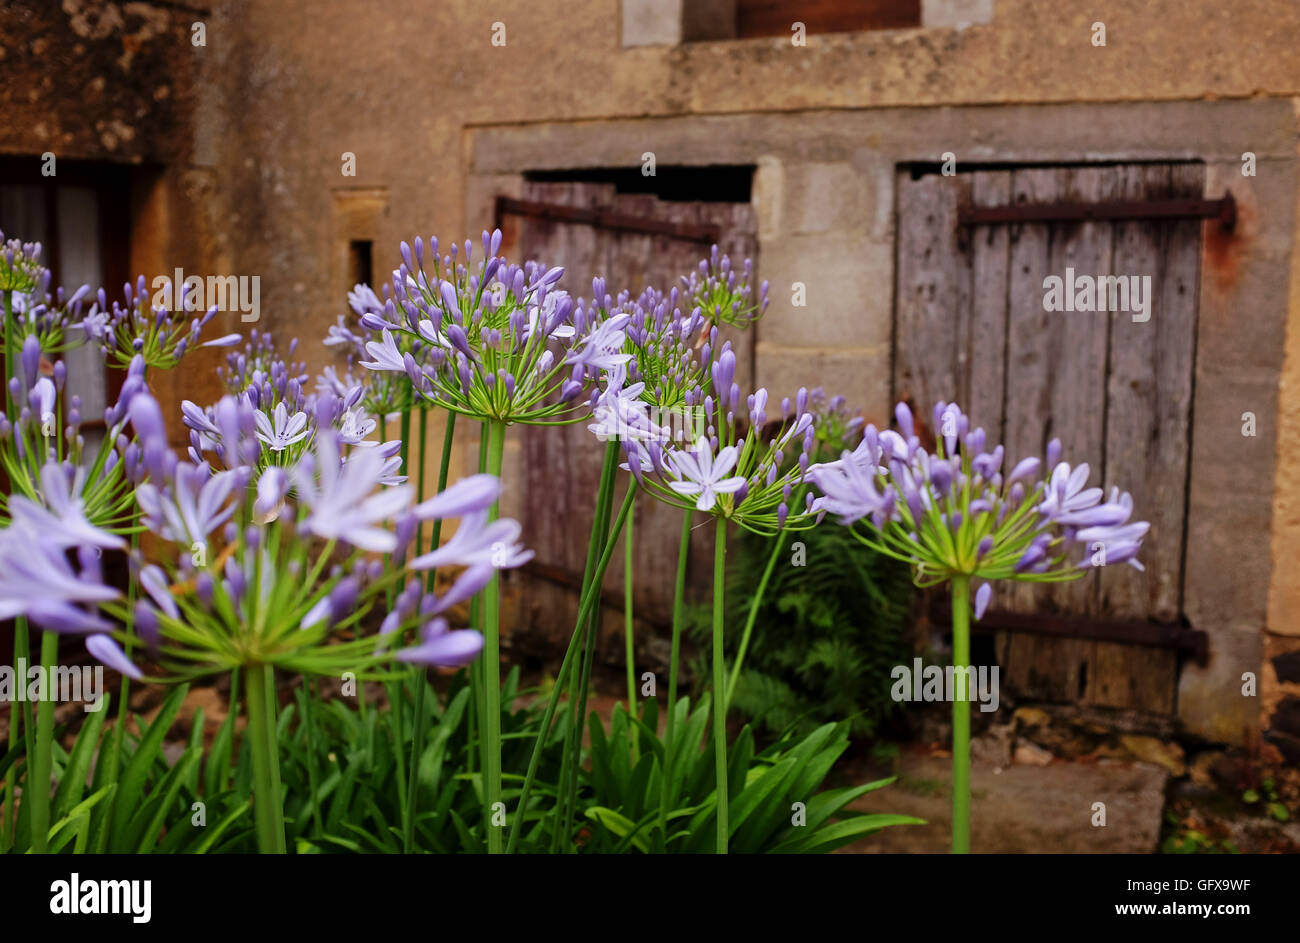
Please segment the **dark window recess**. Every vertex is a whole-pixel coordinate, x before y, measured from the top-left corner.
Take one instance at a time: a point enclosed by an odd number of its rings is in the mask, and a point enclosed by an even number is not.
[[[372,285],[373,272],[373,242],[369,240],[352,240],[349,245],[349,277],[348,286],[349,290],[356,284]]]
[[[921,26],[921,0],[735,0],[735,37],[740,38],[791,36],[793,23],[802,22],[808,34],[913,28]]]

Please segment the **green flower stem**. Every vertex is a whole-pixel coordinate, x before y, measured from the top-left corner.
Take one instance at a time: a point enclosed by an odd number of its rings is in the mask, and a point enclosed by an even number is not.
[[[425,734],[425,690],[428,685],[425,669],[416,668],[415,714],[403,841],[403,853],[411,853],[414,845],[415,822],[418,811],[418,770]],[[442,493],[446,487],[455,429],[456,414],[448,412],[437,483],[437,493]],[[420,423],[420,444],[421,466],[419,474],[419,498],[422,503],[424,496],[424,454],[425,450],[427,410],[421,408]],[[436,549],[440,542],[442,520],[433,521],[430,549]],[[426,577],[426,591],[432,592],[435,584],[435,570],[430,569]],[[422,553],[422,539],[417,531],[416,542],[416,555]]]
[[[50,804],[50,785],[53,738],[53,714],[54,702],[50,686],[57,675],[55,670],[58,654],[58,634],[44,630],[41,634],[41,663],[44,668],[44,679],[41,686],[41,699],[38,703],[34,753],[31,757],[24,799],[30,805],[31,848],[34,853],[45,854],[48,848]]]
[[[265,854],[285,854],[286,850],[279,769],[278,743],[270,706],[274,691],[268,683],[272,670],[270,666],[249,665],[246,680],[246,707],[248,715],[248,734],[253,767],[254,807],[256,830],[259,852]]]
[[[393,749],[396,766],[396,776],[399,808],[406,810],[408,804],[405,750],[403,748],[405,737],[403,722],[403,709],[405,697],[404,681],[400,679],[387,683],[388,695],[392,716],[394,739]],[[408,400],[401,413],[399,423],[399,436],[401,443],[399,451],[402,471],[409,477],[410,473],[411,445],[411,406]],[[388,608],[393,609],[396,583],[388,589]]]
[[[541,756],[561,694],[561,685],[557,682],[568,673],[582,635],[581,629],[599,603],[601,581],[612,556],[617,536],[623,526],[632,506],[635,490],[634,486],[629,489],[611,530],[611,537],[606,543],[598,563],[593,568],[592,578],[584,589],[574,629],[546,707],[529,762],[507,848],[507,853],[513,853],[517,845],[522,821]]]
[[[594,514],[582,586],[579,596],[579,608],[587,596],[603,549],[602,541],[605,529],[601,524],[601,518],[612,501],[613,486],[616,464],[614,442],[606,450],[597,492]],[[569,772],[576,722],[576,700],[573,696],[573,688],[576,683],[577,663],[573,662],[567,671],[562,667],[556,678],[556,692],[553,698],[558,698],[560,691],[569,690],[570,725],[565,734],[559,780],[561,787],[569,782]],[[560,820],[567,809],[567,794],[560,793],[555,812],[557,820],[552,833],[551,853],[557,850],[560,831]],[[575,639],[584,623],[580,618],[575,626]],[[581,633],[584,641],[587,635]]]
[[[671,802],[674,797],[670,795],[675,765],[674,730],[681,632],[684,619],[686,582],[691,532],[692,513],[689,509],[684,511],[683,516],[676,575],[672,619],[672,630],[666,722],[664,744],[665,752],[664,779],[661,791],[661,802],[659,819],[661,852],[665,850],[667,839],[667,818]]]
[[[112,736],[111,747],[107,759],[108,766],[106,782],[116,782],[122,759],[122,753],[129,716],[129,700],[130,678],[122,674],[120,681],[117,723]],[[134,620],[134,605],[137,581],[128,577],[126,616],[123,620],[123,627],[128,636],[125,650],[129,658],[131,648],[130,642]],[[130,538],[132,557],[139,548],[140,534],[134,529],[138,520],[138,509],[134,506],[130,512],[130,522],[133,529]],[[101,804],[105,822],[110,821],[116,798],[116,792]],[[107,837],[108,829],[103,829],[100,834]],[[101,853],[106,849],[105,845],[97,850]]]
[[[484,676],[485,714],[483,718],[483,735],[485,746],[484,780],[489,817],[493,816],[496,803],[502,801],[500,672],[499,655],[500,575],[495,569],[483,595],[483,623],[485,640],[482,661]],[[503,461],[506,427],[504,422],[495,420],[486,423],[484,431],[488,438],[487,468],[488,473],[500,478]],[[488,850],[490,854],[500,854],[503,849],[502,828],[489,824],[488,835]],[[494,503],[488,510],[488,521],[497,519],[499,506]]]
[[[469,665],[473,710],[469,712],[467,728],[468,735],[467,770],[472,776],[479,767],[486,745],[479,732],[485,710],[483,694],[483,660],[480,656]],[[486,473],[488,437],[486,433],[486,423],[481,423],[478,441],[477,473]],[[482,623],[482,594],[476,594],[469,602],[469,627],[479,627]],[[485,812],[483,820],[486,829],[489,822],[489,815]],[[475,745],[478,752],[478,758],[475,757]]]
[[[6,771],[4,793],[4,818],[0,820],[0,852],[8,849],[14,841],[16,826],[15,788],[17,772],[16,762]],[[11,751],[16,745],[19,737],[27,728],[30,722],[26,716],[27,702],[24,698],[21,709],[12,700],[10,703],[8,741],[8,747]],[[20,658],[25,659],[27,652],[27,634],[25,618],[20,616],[15,619],[14,628],[14,665],[16,670]]]
[[[785,532],[781,531],[774,537],[770,554],[749,609],[741,640],[726,688],[724,706],[728,706],[734,694],[759,610],[777,561],[785,545]]]
[[[584,649],[575,701],[573,701],[572,723],[566,739],[565,752],[566,763],[562,765],[563,803],[559,826],[553,834],[553,841],[558,841],[560,836],[569,836],[575,813],[582,740],[587,722],[588,697],[596,645],[601,619],[601,608],[598,603],[592,610],[587,623]],[[613,541],[608,532],[613,496],[613,483],[616,473],[621,448],[616,440],[607,444],[601,491],[592,534],[601,542],[597,550],[603,554],[606,545]],[[595,582],[596,599],[600,599],[601,582]],[[629,486],[629,493],[634,495],[635,489]],[[579,671],[576,664],[573,671]]]
[[[717,524],[715,547],[712,622],[712,650],[714,701],[713,706],[713,728],[717,801],[716,814],[717,830],[716,853],[726,855],[729,835],[728,820],[728,785],[726,751],[726,703],[725,670],[723,645],[724,627],[725,565],[726,541],[726,518],[720,517]]]
[[[953,807],[952,848],[954,854],[968,854],[970,850],[970,698],[963,682],[960,692],[955,690],[953,703],[952,782]],[[951,579],[954,678],[966,678],[963,670],[970,662],[970,623],[969,576],[961,575]]]
[[[627,520],[623,536],[624,552],[624,609],[625,631],[625,655],[629,716],[636,716],[635,654],[633,592],[634,546],[634,522],[635,514],[633,509]],[[634,726],[632,733],[632,763],[635,764],[639,756],[639,733]]]
[[[308,757],[307,768],[311,798],[312,817],[316,837],[320,838],[324,835],[320,809],[320,798],[317,786],[318,780],[316,741],[314,722],[314,702],[317,697],[317,688],[313,678],[304,678],[304,708],[303,712],[308,744]]]

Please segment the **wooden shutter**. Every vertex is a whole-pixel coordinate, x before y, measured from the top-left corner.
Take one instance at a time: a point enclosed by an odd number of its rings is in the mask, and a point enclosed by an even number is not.
[[[893,387],[896,398],[910,398],[926,417],[935,399],[957,400],[991,436],[1007,445],[1006,467],[1029,455],[1042,456],[1048,439],[1060,437],[1066,460],[1092,464],[1091,484],[1117,485],[1133,494],[1137,517],[1152,522],[1143,552],[1144,574],[1121,564],[1062,585],[1009,584],[998,588],[993,609],[1018,614],[1051,613],[1068,617],[1172,623],[1181,617],[1184,536],[1201,226],[1198,220],[1045,222],[959,227],[956,219],[960,206],[1201,197],[1204,186],[1204,167],[1190,163],[976,171],[951,176],[899,174],[898,281]],[[1003,632],[998,643],[1006,684],[1033,698],[1172,712],[1178,660],[1169,649]],[[1129,312],[1045,312],[1043,278],[1063,274],[1068,266],[1080,275],[1151,275],[1151,320],[1136,323]]]

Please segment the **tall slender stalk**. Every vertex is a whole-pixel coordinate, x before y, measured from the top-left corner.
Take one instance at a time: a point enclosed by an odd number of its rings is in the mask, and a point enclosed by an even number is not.
[[[11,306],[11,291],[3,291],[4,319],[3,327],[5,348],[4,361],[5,372],[3,397],[6,413],[12,415],[10,402],[8,382],[14,375],[14,335]],[[7,827],[4,820],[0,820],[0,830],[3,840],[0,850],[4,850],[12,841],[16,822],[16,812],[14,798],[17,771],[14,764],[6,771],[4,791],[4,816],[10,823]],[[20,712],[11,700],[9,718],[8,746],[11,750],[16,745],[18,735],[23,729]],[[14,665],[16,670],[19,663],[20,649],[20,637],[26,637],[26,631],[21,618],[15,619],[14,638]]]
[[[501,765],[499,631],[500,573],[495,569],[483,594],[484,651],[483,655],[485,714],[483,718],[483,734],[485,749],[484,780],[489,813],[488,850],[492,855],[502,853],[504,841],[501,828],[491,824],[502,796],[502,782]],[[499,478],[502,470],[506,428],[505,422],[490,421],[485,424],[484,432],[488,439],[487,465],[489,473]],[[489,520],[495,520],[498,514],[498,505],[494,503],[488,513]]]
[[[5,372],[3,393],[6,414],[17,417],[9,391],[9,380],[15,376],[15,365],[17,361],[17,352],[15,348],[15,334],[12,313],[12,292],[7,290],[2,293],[3,298],[4,316]]]
[[[248,714],[248,734],[253,771],[254,801],[254,815],[259,852],[265,854],[285,854],[286,849],[279,770],[278,742],[270,709],[272,693],[268,686],[269,666],[250,665],[246,675],[246,707]]]
[[[428,685],[425,668],[417,668],[414,673],[416,681],[414,731],[412,747],[403,842],[404,853],[411,853],[414,842],[415,821],[418,813],[418,771],[425,733],[425,713],[424,709],[425,691]],[[437,483],[437,494],[445,490],[455,430],[456,414],[448,411]],[[420,419],[420,467],[418,490],[420,501],[424,498],[424,459],[426,439],[427,410],[422,408]],[[430,541],[430,549],[436,549],[440,542],[442,520],[434,520]],[[426,578],[426,591],[432,592],[435,584],[435,570],[429,569]],[[422,552],[422,536],[417,532],[416,555]]]
[[[667,817],[673,797],[671,791],[675,767],[675,708],[677,695],[680,642],[685,610],[685,590],[691,533],[692,513],[688,508],[683,513],[673,604],[667,709],[664,744],[665,757],[659,821],[661,846],[660,851],[666,850],[667,834]]]
[[[572,681],[570,682],[571,714],[572,721],[566,737],[561,779],[563,791],[559,823],[552,837],[553,842],[569,835],[575,813],[582,740],[587,723],[587,704],[596,645],[600,624],[601,608],[598,602],[591,611],[585,627],[585,641],[580,667],[577,663],[570,671],[579,675],[575,700]],[[613,486],[621,447],[617,441],[610,441],[607,446],[593,529],[593,540],[598,541],[595,553],[603,555],[603,551],[615,538],[609,536],[609,521],[613,497]],[[601,583],[597,581],[594,586],[597,601],[600,597]],[[635,488],[629,484],[629,494],[635,495]]]
[[[726,703],[729,705],[738,681],[751,638],[757,615],[776,565],[785,545],[786,530],[779,530],[775,536],[764,571],[750,604],[738,651],[731,671],[726,691]],[[806,488],[801,486],[794,494],[789,503],[792,507],[800,507]]]
[[[573,632],[556,678],[564,678],[573,661],[583,634],[580,630],[587,622],[592,611],[598,606],[601,582],[613,552],[616,539],[630,511],[634,496],[634,485],[629,491],[612,526],[610,538],[592,572],[592,578],[584,590]],[[541,756],[561,694],[561,686],[557,683],[552,689],[531,754],[506,852],[512,854],[517,845],[522,821]]]
[[[129,716],[130,679],[125,673],[120,679],[119,687],[117,723],[113,733],[107,758],[107,775],[105,782],[116,782],[118,771],[121,765],[123,748]],[[128,637],[124,648],[130,657],[134,617],[134,602],[136,593],[137,581],[128,576],[127,597],[127,615],[123,628]],[[134,556],[139,547],[140,533],[134,529],[138,519],[138,505],[131,510],[132,533],[130,539],[130,556]],[[116,790],[101,806],[104,822],[111,821],[112,812],[117,800]],[[103,829],[101,833],[103,845],[96,850],[102,853],[106,847],[108,829]]]
[[[23,800],[30,807],[31,847],[34,853],[43,854],[47,852],[49,832],[51,760],[52,753],[54,693],[50,688],[57,676],[58,634],[44,630],[41,634],[41,651],[40,660],[43,667],[43,679],[41,683],[41,698],[37,706],[35,750],[29,761],[29,772]]]
[[[726,753],[726,706],[725,669],[723,643],[724,627],[725,563],[726,541],[726,518],[720,517],[717,525],[715,546],[712,623],[713,700],[713,727],[717,799],[716,816],[717,829],[716,850],[717,854],[726,854],[729,836],[728,807],[729,796]]]
[[[0,826],[4,826],[4,840],[0,844],[0,850],[4,850],[14,842],[17,820],[17,813],[15,799],[15,788],[18,769],[16,762],[6,770],[4,796],[4,815],[8,822],[7,826],[0,820]],[[10,701],[8,743],[10,751],[16,746],[19,736],[29,735],[30,722],[28,702],[25,697],[20,705],[14,701]],[[26,661],[28,652],[28,636],[25,617],[19,616],[14,619],[14,668]],[[15,683],[26,683],[25,678],[21,682],[15,679]],[[29,751],[27,758],[29,763],[31,755]]]
[[[320,809],[320,798],[317,787],[318,777],[316,742],[314,723],[314,701],[317,696],[317,689],[314,679],[308,677],[303,679],[304,692],[303,713],[308,743],[308,754],[307,769],[311,799],[312,819],[317,837],[323,836],[323,827]]]
[[[634,531],[635,509],[627,519],[623,536],[624,550],[624,589],[625,657],[628,699],[627,704],[629,715],[634,718],[637,714],[636,704],[634,618],[633,585],[634,573]],[[632,733],[631,754],[634,766],[639,756],[639,731],[633,725]]]
[[[785,541],[785,532],[780,530],[773,540],[773,545],[764,570],[749,608],[739,647],[730,674],[725,695],[725,702],[728,706],[737,684],[750,641],[757,614]]]
[[[951,579],[954,683],[953,701],[952,786],[953,807],[952,848],[954,854],[967,854],[970,850],[970,699],[965,680],[968,676],[963,669],[970,664],[970,619],[969,576],[955,576]]]
[[[389,681],[387,687],[394,734],[393,750],[396,764],[396,776],[399,808],[406,810],[408,801],[405,752],[403,748],[405,741],[403,718],[405,697],[404,680]],[[410,476],[411,442],[411,404],[408,399],[401,413],[399,423],[399,436],[401,444],[399,450],[402,471]],[[391,586],[389,592],[389,610],[393,608],[393,598],[396,586]]]

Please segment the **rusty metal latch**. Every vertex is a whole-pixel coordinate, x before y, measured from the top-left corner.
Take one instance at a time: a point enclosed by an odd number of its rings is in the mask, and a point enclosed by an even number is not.
[[[713,244],[719,241],[721,233],[717,225],[671,222],[595,209],[517,199],[498,195],[495,205],[495,224],[499,229],[505,215],[509,214],[556,222],[589,225],[598,228],[649,235],[657,235],[706,244]]]
[[[962,206],[958,211],[959,225],[966,226],[1008,223],[1116,220],[1207,219],[1217,219],[1224,232],[1234,229],[1237,217],[1236,201],[1229,190],[1220,200],[1209,200],[1188,198],[1144,201],[1116,201],[1089,203],[1014,204],[1005,206]]]

